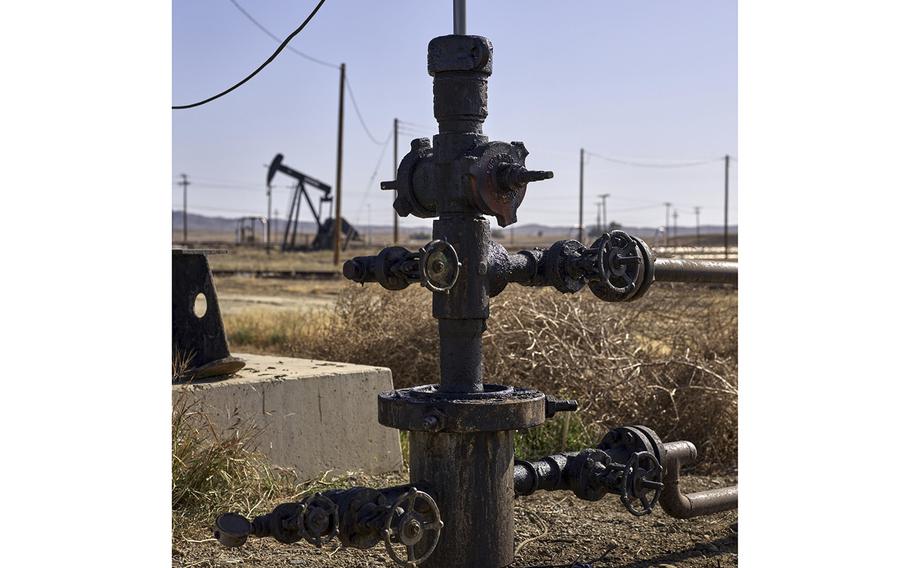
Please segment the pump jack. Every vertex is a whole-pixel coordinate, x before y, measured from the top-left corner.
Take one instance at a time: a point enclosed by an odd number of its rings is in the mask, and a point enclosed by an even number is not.
[[[332,186],[283,164],[283,155],[278,153],[269,166],[267,177],[267,185],[271,187],[272,180],[277,172],[281,172],[297,181],[288,212],[281,249],[282,251],[303,250],[324,250],[332,248],[332,240],[334,233],[334,218],[330,217],[323,222],[321,218],[323,204],[327,204],[330,212],[333,199],[331,195]],[[317,229],[315,237],[309,246],[296,244],[301,200],[305,199],[312,213]],[[348,244],[351,239],[360,240],[360,234],[342,217],[341,227],[344,238],[343,246],[346,250]],[[318,202],[318,210],[314,205],[312,200],[306,190],[306,186],[310,186],[322,192]]]

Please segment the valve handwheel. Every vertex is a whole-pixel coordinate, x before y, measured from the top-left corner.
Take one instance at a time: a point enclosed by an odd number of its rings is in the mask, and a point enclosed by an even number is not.
[[[302,504],[303,508],[299,518],[300,529],[304,539],[318,548],[338,534],[339,516],[337,505],[329,498],[319,493],[315,493],[307,498]]]
[[[632,455],[624,468],[621,490],[621,501],[628,511],[635,516],[642,516],[650,513],[658,501],[663,487],[662,478],[662,467],[655,455],[645,450]],[[636,502],[641,504],[641,508],[636,507]]]
[[[419,268],[422,280],[425,286],[433,292],[447,292],[455,286],[459,275],[461,265],[457,253],[452,245],[442,240],[434,240],[422,249],[419,264]]]
[[[386,549],[390,557],[396,564],[413,568],[425,561],[434,551],[438,543],[443,525],[438,507],[432,497],[427,493],[411,488],[408,492],[399,497],[392,506],[385,523],[385,527],[382,532]],[[432,541],[422,556],[416,557],[415,546],[426,537],[428,531],[433,531]],[[401,558],[393,547],[393,540],[405,546],[407,555],[406,559]]]
[[[642,279],[643,265],[646,261],[636,240],[623,231],[614,230],[598,238],[591,246],[597,253],[594,269],[600,276],[591,280],[589,286],[593,293],[603,300],[610,301],[626,301],[635,296]]]

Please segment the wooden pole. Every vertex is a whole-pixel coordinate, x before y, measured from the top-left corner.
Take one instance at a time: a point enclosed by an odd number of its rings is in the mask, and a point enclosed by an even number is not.
[[[340,65],[340,77],[339,100],[338,123],[337,148],[335,196],[334,242],[334,265],[340,264],[341,241],[342,209],[342,179],[343,145],[344,105],[345,73],[346,69],[345,62]]]

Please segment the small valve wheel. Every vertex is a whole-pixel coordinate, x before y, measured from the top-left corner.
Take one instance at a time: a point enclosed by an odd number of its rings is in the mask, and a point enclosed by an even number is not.
[[[647,262],[637,240],[622,231],[614,230],[598,238],[592,245],[591,249],[597,251],[594,269],[598,276],[590,281],[589,287],[596,296],[605,301],[627,301],[635,297],[642,282]]]
[[[459,275],[461,263],[459,261],[457,253],[452,245],[442,240],[434,240],[424,247],[420,260],[420,272],[422,280],[426,287],[435,292],[447,292],[454,287]]]
[[[330,499],[319,493],[315,493],[307,498],[303,503],[303,510],[299,518],[300,529],[304,539],[318,548],[338,534],[339,520],[338,506]]]
[[[624,469],[620,495],[622,503],[630,513],[636,516],[642,516],[651,513],[659,498],[663,487],[662,478],[662,467],[655,455],[646,451],[634,453],[626,464]],[[636,507],[636,501],[640,504],[641,508]]]
[[[425,561],[434,551],[438,543],[443,525],[438,507],[432,497],[427,493],[411,488],[408,492],[399,497],[391,507],[382,532],[386,549],[390,557],[396,564],[413,568]],[[422,556],[416,557],[415,546],[427,537],[428,530],[433,532],[432,541]],[[401,558],[393,547],[393,542],[400,543],[406,547],[407,559]]]

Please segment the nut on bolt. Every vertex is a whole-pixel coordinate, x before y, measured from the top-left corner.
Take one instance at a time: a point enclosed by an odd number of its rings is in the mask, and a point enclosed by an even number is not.
[[[557,399],[547,395],[545,402],[545,414],[546,418],[552,418],[557,412],[573,412],[578,410],[578,404],[576,400],[566,399]]]
[[[422,421],[422,425],[426,431],[436,432],[440,431],[444,425],[443,416],[441,412],[436,409],[425,415]]]

